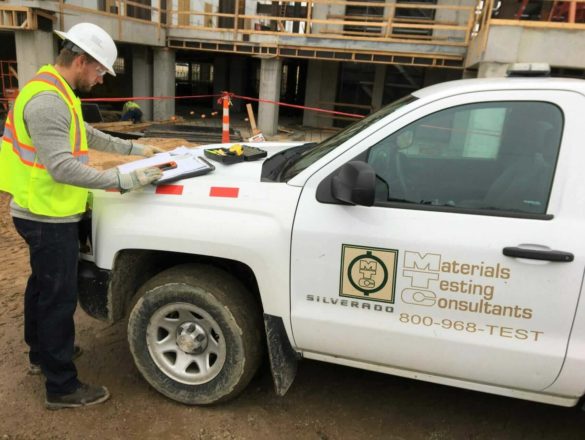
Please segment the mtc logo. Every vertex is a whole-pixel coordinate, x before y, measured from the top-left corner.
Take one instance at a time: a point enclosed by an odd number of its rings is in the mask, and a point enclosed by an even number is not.
[[[377,262],[372,260],[365,260],[363,259],[359,261],[359,272],[362,277],[358,281],[359,285],[364,288],[371,289],[375,287],[376,283],[374,277],[377,272]]]
[[[409,279],[410,287],[403,289],[401,293],[402,301],[409,304],[424,306],[433,306],[436,301],[436,295],[434,291],[430,290],[432,282],[439,280],[441,260],[441,254],[422,254],[417,252],[405,251],[404,255],[403,276]]]

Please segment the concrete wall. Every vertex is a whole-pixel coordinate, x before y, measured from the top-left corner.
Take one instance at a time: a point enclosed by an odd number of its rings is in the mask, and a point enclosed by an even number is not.
[[[69,3],[77,4],[76,5],[89,8],[96,9],[98,8],[98,1],[96,0],[76,0],[78,1],[70,2]]]
[[[577,55],[585,53],[585,32],[581,31],[557,29],[544,29],[510,26],[491,26],[486,50],[482,61],[490,61],[511,63],[516,62],[546,62],[553,66],[564,67],[585,68],[585,57]]]
[[[219,0],[191,0],[191,12],[205,12],[205,5],[207,4],[211,5],[211,12],[216,14],[219,10]],[[213,16],[191,15],[190,18],[190,25],[197,26],[215,27],[218,23],[218,17]],[[255,9],[256,1],[246,1],[246,14],[255,14]],[[253,11],[248,12],[248,8],[253,9]]]
[[[159,19],[160,16],[159,11],[153,9],[151,12],[151,20],[158,23]],[[151,7],[154,8],[158,8],[159,4],[159,0],[151,0]]]
[[[257,1],[247,0],[246,0],[245,7],[245,15],[258,15],[257,12]],[[259,21],[257,20],[246,20],[244,28],[249,29],[253,28],[255,23],[253,23]]]
[[[487,35],[487,42],[485,50],[466,62],[466,67],[472,67],[479,68],[482,63],[493,63],[484,68],[485,73],[489,75],[500,70],[497,64],[502,64],[522,62],[544,62],[556,67],[585,68],[585,57],[577,55],[585,52],[585,31],[516,26],[502,26],[492,24]]]
[[[337,15],[339,16],[345,14],[345,5],[329,5],[316,3],[313,8],[313,18],[321,20],[341,20],[341,18],[333,18],[331,17]],[[343,29],[343,25],[330,24],[324,23],[315,23],[312,27],[312,33],[341,32]]]
[[[435,20],[439,24],[450,24],[462,26],[468,25],[467,24],[470,14],[473,15],[473,11],[469,12],[465,11],[444,9],[436,9]],[[460,31],[444,30],[435,30],[432,35],[444,38],[448,40],[453,40],[460,41],[465,37],[465,33]],[[437,5],[466,6],[475,7],[477,0],[438,0]]]
[[[207,17],[195,15],[190,15],[190,25],[197,26],[204,26],[206,22],[210,19]],[[206,0],[191,0],[191,10],[195,12],[205,12],[205,6]]]
[[[205,4],[211,4],[211,12],[216,13],[219,11],[219,0],[191,0],[190,5],[190,11],[200,13],[206,12],[205,9]],[[218,17],[189,14],[189,20],[188,24],[192,26],[205,26],[211,22],[212,26],[217,26]],[[174,25],[179,25],[179,15],[174,12],[170,18],[170,22]],[[168,2],[170,6],[172,6],[173,11],[178,11],[178,0],[173,0]],[[254,12],[256,2],[249,2],[248,3],[254,3]]]
[[[60,29],[67,30],[77,23],[86,22],[91,22],[101,27],[116,41],[162,47],[165,46],[166,38],[166,31],[163,27],[159,29],[156,23],[147,21],[134,21],[128,20],[123,22],[123,26],[119,27],[119,22],[109,16],[105,15],[89,13],[71,13],[67,10],[64,15],[63,23],[55,23],[55,29]],[[80,0],[77,0],[71,3],[78,5]],[[49,4],[54,2],[45,2]]]
[[[211,5],[211,13],[219,13],[219,0],[191,0],[190,5],[190,11],[193,13],[189,15],[189,25],[195,26],[218,27],[218,16],[207,16],[194,14],[207,12],[205,9],[206,4]],[[178,0],[170,0],[169,4],[175,12],[170,15],[166,20],[175,25],[179,25],[179,16],[176,12],[178,11]],[[256,9],[257,1],[248,0],[245,4],[245,15],[256,15]],[[158,14],[153,13],[153,21],[158,21]],[[158,0],[153,0],[153,6],[158,7]],[[246,24],[247,28],[251,28],[251,24]],[[189,31],[192,37],[194,31]]]
[[[167,0],[167,6],[170,10],[177,11],[178,9],[178,0]],[[176,25],[178,24],[178,15],[174,12],[169,18],[167,15],[167,20],[169,24]]]
[[[19,88],[32,78],[38,69],[45,64],[53,64],[57,53],[57,44],[52,32],[34,31],[36,32],[26,31],[15,31],[15,40],[17,67],[19,82]]]
[[[490,62],[481,62],[478,67],[477,76],[479,78],[487,78],[502,77],[506,77],[506,73],[509,65],[508,63]]]

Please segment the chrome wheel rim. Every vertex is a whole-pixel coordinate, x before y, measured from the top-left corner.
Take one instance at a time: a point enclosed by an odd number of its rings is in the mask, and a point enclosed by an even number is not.
[[[191,385],[198,385],[208,382],[218,375],[224,365],[226,356],[226,346],[225,339],[218,324],[213,317],[202,309],[192,304],[186,303],[172,303],[159,308],[150,318],[146,336],[148,349],[153,360],[162,372],[170,378],[181,383]]]

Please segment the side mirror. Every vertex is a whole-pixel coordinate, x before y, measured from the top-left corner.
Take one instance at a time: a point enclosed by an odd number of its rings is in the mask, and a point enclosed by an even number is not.
[[[331,184],[331,190],[333,197],[337,200],[354,205],[373,206],[375,198],[375,190],[376,174],[372,167],[366,163],[361,161],[352,161],[342,166],[337,173],[332,179]]]

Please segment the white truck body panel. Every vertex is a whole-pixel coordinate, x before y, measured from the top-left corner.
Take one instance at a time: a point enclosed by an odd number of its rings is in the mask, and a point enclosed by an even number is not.
[[[93,228],[95,264],[102,269],[112,269],[117,253],[126,249],[154,250],[230,259],[246,264],[256,276],[264,313],[282,317],[292,348],[309,358],[514,397],[569,406],[585,393],[585,310],[581,298],[585,268],[585,187],[582,170],[585,159],[582,110],[585,106],[584,81],[521,78],[512,80],[467,80],[433,86],[414,93],[417,100],[362,129],[286,182],[261,182],[262,161],[226,166],[217,163],[214,173],[177,182],[182,194],[158,194],[152,187],[124,195],[95,191]],[[561,142],[545,218],[435,209],[431,200],[424,206],[362,206],[321,202],[317,191],[321,184],[344,165],[364,155],[402,129],[446,109],[481,103],[512,103],[517,102],[547,103],[561,110],[563,121]],[[565,263],[504,256],[505,247],[572,252],[575,260]],[[372,277],[384,265],[384,278],[379,291],[366,292]],[[271,155],[300,144],[261,144]],[[212,197],[211,188],[230,189],[232,196]],[[476,133],[486,142],[478,119]]]
[[[300,349],[417,371],[424,364],[426,372],[438,374],[448,371],[451,377],[533,391],[544,390],[554,382],[562,367],[581,286],[585,259],[577,258],[570,264],[508,258],[502,255],[503,247],[529,244],[554,249],[570,249],[578,255],[585,251],[585,242],[566,232],[575,228],[574,219],[560,210],[549,210],[555,217],[554,221],[547,221],[377,207],[344,206],[319,203],[315,198],[316,187],[326,176],[351,158],[346,154],[319,170],[305,183],[295,222],[292,255],[292,316],[295,339]],[[382,311],[330,304],[338,299],[341,252],[344,243],[368,248],[398,249],[395,285],[396,301],[391,314],[383,303],[378,303]],[[560,105],[566,112],[566,128],[580,122],[571,118],[585,102],[582,95],[566,92],[495,91],[463,94],[433,102],[396,121],[397,125],[449,107],[482,101],[543,100]],[[440,284],[461,281],[489,290],[489,297],[482,298],[480,294],[444,293],[444,306],[447,299],[499,304],[523,309],[530,317],[505,317],[453,310],[438,305]],[[495,278],[439,272],[439,267],[445,262],[505,268],[509,271],[509,278]],[[349,151],[355,156],[396,130],[393,123],[368,137]],[[398,319],[402,313],[426,317],[426,325],[406,325]],[[561,150],[560,166],[574,156],[570,139],[565,138]],[[462,321],[466,328],[460,332],[448,327],[450,322]],[[424,289],[428,296],[419,301],[417,289]],[[553,184],[553,200],[563,196]],[[526,374],[526,365],[533,365],[530,374]],[[564,173],[557,173],[558,179],[563,181]]]
[[[104,191],[95,193],[93,226],[95,238],[95,262],[100,268],[111,269],[117,253],[125,249],[142,249],[186,253],[226,258],[242,262],[252,269],[257,278],[265,312],[277,315],[289,314],[289,268],[288,259],[271,258],[272,255],[288,255],[290,251],[290,238],[292,224],[300,189],[283,183],[260,183],[260,162],[253,162],[229,167],[218,163],[215,172],[207,175],[180,181],[175,184],[183,187],[181,195],[165,194],[156,194],[153,187],[123,195]],[[213,187],[238,189],[238,197],[212,197],[209,190]],[[226,180],[226,172],[231,179]],[[106,235],[99,231],[109,231]]]

